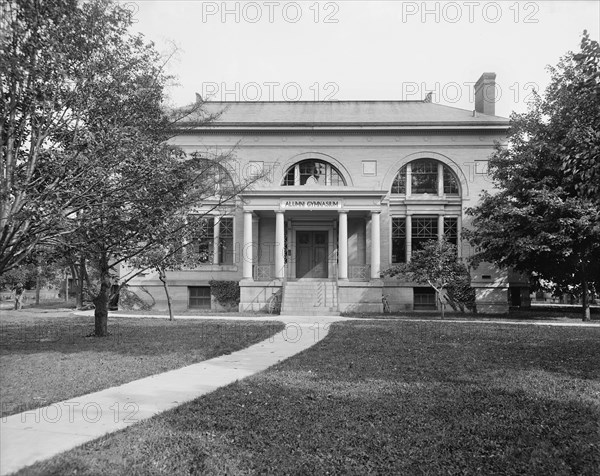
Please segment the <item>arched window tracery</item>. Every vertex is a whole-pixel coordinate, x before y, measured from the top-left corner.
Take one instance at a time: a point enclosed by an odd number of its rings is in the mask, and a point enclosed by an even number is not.
[[[445,164],[433,159],[417,159],[403,166],[396,176],[392,184],[391,194],[397,194],[422,195],[426,194],[439,195],[458,196],[460,193],[459,181],[455,173]],[[406,185],[410,183],[410,190]]]
[[[308,159],[299,162],[290,167],[284,176],[283,185],[288,186],[346,186],[346,182],[337,168],[325,161],[314,159]]]

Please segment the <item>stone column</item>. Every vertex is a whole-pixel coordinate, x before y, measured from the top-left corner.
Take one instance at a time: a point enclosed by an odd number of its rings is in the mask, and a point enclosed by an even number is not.
[[[253,251],[252,228],[253,220],[252,211],[244,211],[244,221],[242,259],[243,265],[242,269],[243,271],[243,279],[249,281],[253,281]]]
[[[347,225],[348,211],[339,211],[339,222],[338,245],[338,279],[343,280],[348,280],[348,234]]]
[[[214,235],[213,242],[213,264],[217,266],[220,262],[220,252],[219,248],[220,236],[220,217],[214,217],[214,224],[213,231]]]
[[[380,279],[380,211],[372,211],[371,214],[371,279]]]
[[[284,246],[285,240],[284,211],[276,211],[276,233],[275,256],[275,278],[283,281],[284,275],[284,253],[285,251]]]
[[[443,214],[439,214],[438,217],[438,241],[442,242],[441,241],[443,240],[444,232],[444,216]]]
[[[411,196],[412,194],[412,164],[409,162],[406,167],[406,196],[407,198]]]
[[[412,251],[412,218],[411,214],[407,214],[406,219],[406,224],[405,228],[406,232],[406,260],[407,264],[410,260]]]
[[[444,165],[442,163],[438,163],[438,196],[441,197],[443,196],[444,192],[443,170]]]
[[[287,278],[293,278],[296,276],[295,247],[293,232],[293,224],[291,219],[288,219],[285,233],[287,233],[288,244],[288,248],[285,253],[288,253],[287,260]],[[285,258],[284,261],[285,264]]]

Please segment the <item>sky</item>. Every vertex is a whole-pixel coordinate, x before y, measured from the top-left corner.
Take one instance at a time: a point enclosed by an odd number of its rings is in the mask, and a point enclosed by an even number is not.
[[[133,11],[133,29],[142,33],[167,57],[174,52],[168,64],[168,71],[175,76],[177,82],[168,89],[171,105],[183,105],[194,101],[196,93],[216,100],[421,100],[431,90],[434,103],[474,110],[473,85],[483,72],[496,72],[497,94],[496,114],[507,118],[512,111],[525,112],[532,88],[543,92],[550,78],[546,65],[555,65],[566,52],[578,50],[582,31],[587,29],[593,39],[598,40],[600,27],[600,1],[376,1],[354,0],[322,1],[268,1],[122,0],[122,4]]]

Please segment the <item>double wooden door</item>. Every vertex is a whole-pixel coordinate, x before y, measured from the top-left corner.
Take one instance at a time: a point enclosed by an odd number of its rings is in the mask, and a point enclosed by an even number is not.
[[[328,231],[296,231],[296,278],[328,278],[328,265],[327,261],[328,253]]]

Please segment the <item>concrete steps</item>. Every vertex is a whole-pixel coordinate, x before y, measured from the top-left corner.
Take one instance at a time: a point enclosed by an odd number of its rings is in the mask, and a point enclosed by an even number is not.
[[[334,281],[320,280],[300,280],[286,283],[284,292],[283,307],[281,311],[281,315],[339,315],[338,304],[337,286]]]

